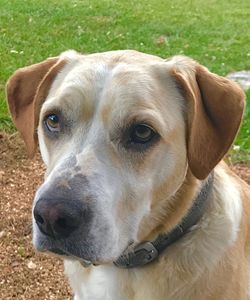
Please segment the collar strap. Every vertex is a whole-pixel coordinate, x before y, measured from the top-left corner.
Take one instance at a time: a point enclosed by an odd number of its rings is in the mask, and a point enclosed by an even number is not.
[[[191,231],[192,226],[196,225],[203,215],[206,205],[208,199],[212,189],[213,183],[214,174],[212,172],[207,179],[203,184],[201,189],[193,203],[192,207],[189,209],[188,213],[182,220],[173,230],[168,233],[164,233],[159,235],[156,239],[150,242],[148,241],[143,242],[137,245],[133,249],[125,250],[118,258],[114,263],[116,267],[123,268],[131,268],[143,266],[156,260],[159,255],[169,246],[178,240],[188,232]]]

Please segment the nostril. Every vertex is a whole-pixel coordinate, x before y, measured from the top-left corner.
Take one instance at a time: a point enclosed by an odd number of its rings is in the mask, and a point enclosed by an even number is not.
[[[37,223],[42,224],[44,224],[44,220],[41,215],[37,214],[39,213],[34,213],[34,217]]]

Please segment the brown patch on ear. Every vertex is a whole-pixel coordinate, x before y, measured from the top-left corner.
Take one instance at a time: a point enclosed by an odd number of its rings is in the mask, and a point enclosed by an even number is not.
[[[7,98],[10,112],[15,125],[25,142],[29,157],[33,157],[37,146],[37,136],[36,131],[42,99],[45,100],[52,82],[58,72],[63,66],[66,63],[63,61],[59,61],[59,58],[51,58],[43,62],[19,69],[11,76],[7,83],[6,90]],[[34,103],[39,102],[39,105]]]
[[[245,104],[245,94],[236,83],[210,72],[204,67],[193,61],[187,59],[189,66],[183,67],[180,65],[172,70],[172,74],[175,78],[177,83],[180,87],[187,102],[188,112],[188,132],[187,137],[188,159],[190,168],[192,172],[198,179],[205,179],[211,171],[227,152],[234,140],[239,128],[244,110]]]

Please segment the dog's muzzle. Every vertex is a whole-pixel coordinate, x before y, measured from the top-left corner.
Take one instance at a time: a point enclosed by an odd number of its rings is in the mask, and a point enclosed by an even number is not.
[[[96,253],[98,252],[98,245],[94,241],[90,229],[92,228],[95,208],[94,196],[90,194],[86,177],[77,175],[66,178],[66,175],[63,174],[42,185],[38,191],[33,209],[33,219],[34,223],[33,238],[33,242],[36,249],[43,252],[48,251],[56,254],[89,261],[95,260]]]

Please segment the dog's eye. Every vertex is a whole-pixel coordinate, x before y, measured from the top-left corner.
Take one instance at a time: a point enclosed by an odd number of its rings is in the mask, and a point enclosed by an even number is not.
[[[156,132],[148,125],[144,124],[137,124],[133,126],[132,127],[130,133],[129,142],[133,144],[144,144],[149,142],[156,136]]]
[[[59,117],[55,114],[51,114],[47,116],[44,121],[46,128],[51,132],[60,132],[61,128],[60,127],[60,122]]]

